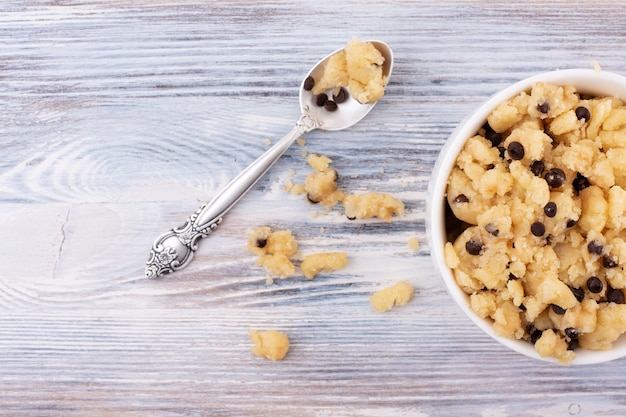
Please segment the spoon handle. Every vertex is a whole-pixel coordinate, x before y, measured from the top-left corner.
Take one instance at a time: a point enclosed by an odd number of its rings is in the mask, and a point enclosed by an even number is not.
[[[292,130],[240,173],[232,180],[211,200],[199,208],[193,215],[188,218],[183,226],[172,229],[157,238],[154,243],[145,268],[145,275],[150,278],[154,278],[166,273],[172,272],[183,268],[190,262],[197,247],[199,240],[209,235],[221,222],[223,217],[253,186],[270,168],[298,137],[318,127],[319,123],[305,112],[301,116]]]
[[[300,123],[301,117],[292,130],[230,181],[211,201],[204,205],[194,222],[194,226],[198,229],[203,229],[217,221],[238,202],[271,167],[290,146],[295,140],[308,131],[305,123]]]

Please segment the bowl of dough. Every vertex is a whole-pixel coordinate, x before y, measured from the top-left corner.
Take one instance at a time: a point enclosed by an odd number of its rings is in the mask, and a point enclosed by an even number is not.
[[[626,356],[626,193],[626,77],[598,69],[569,69],[542,73],[520,81],[495,94],[466,117],[451,134],[437,159],[428,189],[427,229],[433,260],[452,298],[476,325],[500,343],[529,357],[565,365],[600,363]]]

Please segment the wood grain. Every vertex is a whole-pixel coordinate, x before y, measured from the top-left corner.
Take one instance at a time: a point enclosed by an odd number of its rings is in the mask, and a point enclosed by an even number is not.
[[[433,164],[448,135],[469,111],[499,89],[526,76],[559,68],[590,67],[595,60],[607,71],[624,72],[626,6],[611,1],[532,1],[521,3],[453,0],[448,2],[358,1],[202,1],[196,0],[28,1],[6,0],[0,6],[0,318],[0,414],[10,416],[446,416],[623,416],[626,412],[625,361],[569,369],[524,358],[491,341],[466,319],[448,296],[431,264],[425,230],[426,191]],[[387,94],[368,117],[348,131],[308,133],[305,146],[294,145],[201,245],[193,263],[183,271],[157,280],[144,279],[143,268],[153,239],[181,222],[257,156],[291,129],[299,114],[297,90],[302,77],[317,60],[354,37],[385,40],[395,50],[396,62]],[[343,190],[389,192],[406,202],[407,214],[391,223],[347,220],[338,209],[320,216],[319,208],[282,190],[286,181],[302,182],[308,170],[303,152],[331,156]],[[303,253],[340,249],[350,253],[348,268],[310,280],[298,277],[267,284],[265,272],[254,266],[254,257],[245,248],[247,229],[261,225],[293,230]],[[287,332],[293,345],[285,360],[276,364],[250,355],[249,328],[275,328]],[[402,278],[416,286],[416,297],[407,306],[381,315],[368,306],[369,294]],[[417,235],[422,249],[413,253],[407,239]]]

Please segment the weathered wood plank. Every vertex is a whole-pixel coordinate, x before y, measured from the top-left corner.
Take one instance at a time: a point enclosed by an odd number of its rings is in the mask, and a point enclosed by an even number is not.
[[[425,232],[426,188],[436,156],[455,125],[475,106],[502,87],[527,76],[557,68],[590,67],[595,60],[606,70],[623,72],[626,7],[611,1],[532,1],[522,4],[460,0],[448,2],[218,1],[5,1],[0,6],[0,293],[0,415],[106,415],[499,416],[623,416],[626,410],[623,388],[624,361],[572,369],[526,359],[497,345],[470,324],[448,297],[431,264]],[[317,60],[353,37],[386,40],[397,57],[387,94],[374,111],[354,128],[341,132],[311,132],[305,146],[295,145],[229,214],[218,230],[201,244],[194,262],[185,270],[158,280],[143,279],[143,266],[154,237],[182,221],[274,142],[289,131],[299,115],[297,90],[302,77]],[[338,209],[328,214],[283,190],[285,181],[301,182],[308,171],[303,152],[330,155],[344,190],[375,190],[394,194],[407,204],[407,215],[391,223],[348,221]],[[245,246],[247,229],[261,225],[292,229],[303,253],[345,249],[351,259],[348,268],[310,280],[298,277],[269,284]],[[249,354],[248,328],[278,328],[289,334],[293,346],[284,362],[272,364]],[[401,278],[416,286],[416,298],[404,308],[383,315],[372,312],[367,301],[370,293]],[[406,241],[417,235],[422,249],[413,253]]]

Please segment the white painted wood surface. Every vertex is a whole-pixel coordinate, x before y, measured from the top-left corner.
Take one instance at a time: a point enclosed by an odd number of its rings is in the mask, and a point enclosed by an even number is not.
[[[604,416],[626,416],[626,360],[588,367],[567,368],[527,359],[498,345],[471,325],[449,298],[431,264],[425,233],[425,191],[436,155],[455,125],[476,105],[502,87],[536,73],[560,68],[591,67],[595,60],[606,70],[626,73],[626,5],[610,1],[532,1],[514,5],[507,1],[304,1],[98,0],[84,1],[4,0],[0,9],[0,415],[17,416]],[[317,60],[354,37],[385,40],[396,52],[395,70],[385,97],[365,120],[345,132],[309,133],[305,147],[294,145],[202,244],[189,268],[159,280],[145,280],[142,271],[153,239],[181,222],[229,180],[292,127],[299,114],[297,92],[302,77]],[[350,222],[337,212],[315,218],[318,208],[282,191],[285,180],[302,181],[307,171],[302,151],[331,156],[343,189],[389,192],[406,202],[407,215],[391,223],[374,221]],[[308,281],[300,277],[270,284],[245,248],[246,230],[261,225],[292,229],[303,252],[346,250],[351,260],[347,269]],[[275,363],[251,356],[248,328],[276,328],[287,333],[293,345],[284,361]],[[402,278],[417,288],[415,299],[405,307],[385,314],[373,313],[367,301],[371,293]],[[414,254],[406,242],[418,236],[422,249]]]

